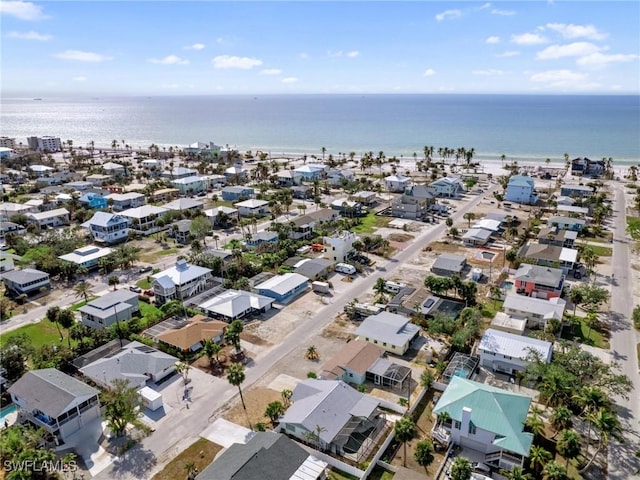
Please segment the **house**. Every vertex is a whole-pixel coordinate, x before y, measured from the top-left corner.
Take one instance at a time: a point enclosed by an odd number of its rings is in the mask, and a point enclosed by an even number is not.
[[[98,390],[54,368],[41,369],[28,371],[15,383],[8,390],[14,403],[18,406],[20,420],[34,424],[37,428],[42,428],[57,438],[59,442],[64,442],[73,434],[81,430],[90,423],[100,419],[101,415]]]
[[[27,167],[28,171],[35,175],[36,176],[41,177],[47,175],[55,170],[55,168],[44,165],[29,165],[31,166]]]
[[[361,385],[367,380],[378,386],[386,386],[403,390],[410,377],[411,371],[409,367],[394,364],[384,357],[384,349],[363,340],[353,340],[343,346],[341,350],[324,364],[319,378],[329,380],[340,380],[350,384]]]
[[[223,188],[221,192],[222,198],[225,201],[233,202],[253,198],[255,192],[253,188],[240,186],[229,186]]]
[[[460,177],[448,177],[443,177],[429,184],[428,189],[432,194],[438,197],[455,197],[464,191],[464,190]]]
[[[255,286],[255,290],[257,290],[258,294],[272,298],[281,303],[288,303],[300,294],[307,290],[309,285],[309,279],[306,277],[297,273],[286,273],[282,275],[277,275]]]
[[[184,300],[193,296],[209,288],[211,280],[211,269],[189,264],[183,259],[179,259],[174,266],[155,274],[151,275],[152,280],[152,286],[155,296],[155,300],[157,304],[161,305],[173,299]]]
[[[310,217],[315,221],[316,225],[324,225],[336,220],[339,218],[339,214],[335,211],[331,209],[326,208],[322,208],[305,214]]]
[[[122,175],[127,175],[127,171],[125,166],[121,164],[113,162],[105,162],[102,166],[104,173],[111,176]]]
[[[522,263],[514,275],[516,291],[538,298],[548,299],[560,296],[562,293],[565,277],[563,270],[549,267],[527,264]]]
[[[219,158],[221,153],[221,146],[217,145],[213,141],[207,142],[200,142],[198,141],[191,144],[183,149],[186,155],[192,157],[199,157],[204,160],[214,160]]]
[[[0,221],[0,244],[4,240],[7,234],[22,235],[26,234],[26,229],[21,225],[16,223],[5,221]]]
[[[147,170],[159,170],[161,165],[161,164],[160,160],[154,159],[145,159],[139,162],[142,169]]]
[[[225,170],[224,175],[228,182],[232,182],[239,183],[245,182],[248,178],[248,174],[249,170],[244,168],[241,164],[237,163],[230,167]]]
[[[363,205],[358,202],[351,201],[345,198],[341,198],[332,201],[330,205],[331,208],[337,211],[344,217],[353,218],[353,217],[365,215],[367,210]]]
[[[192,240],[191,230],[192,220],[188,219],[184,219],[176,222],[172,224],[171,229],[169,235],[175,239],[179,243],[183,245],[187,244]]]
[[[109,194],[106,198],[107,201],[112,204],[113,211],[121,211],[142,206],[146,204],[146,199],[145,195],[140,193],[134,192],[129,192],[127,193],[115,193]]]
[[[327,279],[335,263],[333,261],[321,258],[314,258],[312,259],[302,259],[294,265],[294,272],[304,276],[310,280],[313,281],[320,279]]]
[[[303,448],[285,435],[270,431],[265,432],[253,432],[246,443],[234,443],[226,449],[221,452],[219,456],[200,473],[196,476],[196,480],[326,480],[327,463],[312,456]]]
[[[541,227],[537,237],[538,243],[569,248],[573,248],[579,232],[573,230],[561,229],[557,226],[553,226],[551,227]]]
[[[163,188],[153,191],[151,194],[151,198],[153,202],[164,202],[176,197],[180,194],[180,190],[176,188]]]
[[[234,208],[223,206],[218,206],[211,209],[205,210],[204,211],[205,216],[210,219],[213,227],[220,226],[226,226],[227,222],[232,222],[236,219],[238,214],[238,210]],[[226,221],[222,220],[226,219]]]
[[[150,336],[155,341],[168,346],[175,348],[179,351],[188,354],[199,351],[203,347],[205,342],[210,341],[217,343],[222,343],[224,338],[225,331],[228,324],[223,321],[209,319],[202,315],[196,315],[185,322],[165,321],[157,326],[163,327],[158,329],[150,329],[145,332],[145,336]]]
[[[301,176],[303,181],[309,181],[318,180],[322,178],[328,169],[325,165],[313,164],[305,164],[305,165],[295,168],[294,171],[297,174]]]
[[[311,441],[321,451],[349,457],[358,460],[364,457],[374,446],[376,439],[384,430],[386,419],[379,407],[379,400],[359,392],[342,381],[308,379],[298,383],[291,396],[291,405],[279,420],[281,431],[305,442]]]
[[[491,322],[490,327],[494,329],[518,335],[520,336],[524,334],[526,328],[527,320],[526,318],[512,317],[503,312],[497,312]]]
[[[168,211],[184,212],[185,211],[197,211],[202,210],[203,206],[203,202],[202,200],[186,197],[180,198],[167,203],[160,207]]]
[[[17,215],[25,215],[36,210],[32,206],[28,205],[10,202],[4,202],[0,204],[0,219],[3,219],[5,221],[11,221],[12,218]]]
[[[171,184],[183,195],[191,195],[199,193],[204,192],[208,189],[208,183],[204,177],[198,176],[188,176],[171,180]]]
[[[567,217],[568,216],[551,216],[547,221],[547,227],[557,227],[563,230],[569,230],[577,232],[581,232],[587,222],[584,219]]]
[[[279,187],[291,187],[299,185],[302,183],[302,175],[294,170],[282,170],[277,172],[277,182]]]
[[[83,306],[79,308],[82,323],[91,328],[100,329],[107,328],[116,323],[122,321],[127,321],[140,314],[138,296],[139,295],[127,289],[122,289],[109,292],[96,299],[89,301]]]
[[[106,197],[97,194],[92,192],[88,192],[79,197],[78,201],[86,207],[96,210],[105,209],[108,207],[108,201]]]
[[[564,312],[566,307],[566,301],[559,297],[550,298],[549,300],[515,294],[507,294],[503,304],[503,311],[511,317],[527,318],[527,326],[530,328],[540,328],[544,329],[549,321],[553,319],[558,321],[562,321]]]
[[[478,452],[484,456],[483,463],[503,469],[509,470],[514,466],[522,467],[530,451],[534,434],[522,431],[532,401],[530,397],[509,392],[486,384],[480,383],[454,375],[433,410],[434,416],[448,418],[443,422],[435,421],[432,436],[437,440],[446,444],[452,443]]]
[[[409,318],[398,314],[387,312],[381,312],[381,313],[367,317],[356,330],[356,335],[366,341],[380,346],[387,351],[399,355],[404,355],[410,347],[412,342],[420,334],[420,327],[412,323]]]
[[[377,192],[371,191],[359,191],[350,195],[349,200],[360,203],[367,207],[371,207],[377,203]]]
[[[580,157],[581,158],[576,158],[571,161],[571,174],[578,176],[598,176],[604,171],[605,167],[605,160],[591,160],[585,157],[584,158]]]
[[[529,260],[535,264],[545,266],[562,269],[565,275],[572,269],[577,261],[578,250],[557,246],[542,244],[535,244],[528,242],[518,251],[518,256]]]
[[[28,221],[38,226],[40,229],[53,228],[61,226],[69,225],[70,221],[70,214],[68,210],[64,208],[61,208],[52,210],[27,214]]]
[[[560,189],[560,196],[567,197],[572,199],[577,198],[586,198],[591,197],[594,193],[594,188],[589,186],[576,184],[563,184]],[[560,204],[560,198],[558,198],[557,203]]]
[[[234,290],[230,289],[219,294],[202,302],[197,304],[197,308],[205,314],[210,317],[222,320],[229,323],[234,320],[264,313],[270,310],[274,299],[270,297],[242,290]]]
[[[387,191],[392,192],[403,192],[409,187],[411,183],[411,179],[402,175],[392,175],[384,178],[384,186]]]
[[[424,198],[415,197],[407,194],[403,194],[392,201],[391,210],[391,215],[394,217],[421,221],[426,218],[430,208],[430,204],[428,200]]]
[[[491,230],[487,230],[482,228],[472,228],[465,232],[462,237],[462,240],[465,246],[482,246],[486,244],[489,240],[492,234]]]
[[[14,260],[18,260],[22,257],[0,250],[0,273],[11,271],[15,268]]]
[[[30,268],[24,268],[19,270],[13,270],[2,273],[0,277],[10,295],[14,296],[27,295],[40,292],[41,290],[50,288],[50,277],[48,273]]]
[[[535,191],[535,183],[533,178],[531,177],[520,175],[515,175],[510,177],[506,190],[504,199],[508,202],[512,202],[521,204],[532,205],[536,204],[538,199],[538,195]]]
[[[309,239],[313,237],[315,228],[316,222],[312,216],[308,215],[303,215],[295,218],[290,222],[291,228],[289,234],[289,238],[296,240],[305,239]]]
[[[278,243],[279,237],[277,232],[273,231],[264,230],[259,232],[255,234],[251,234],[244,243],[248,248],[253,249],[265,244],[270,244],[274,245]]]
[[[88,181],[84,180],[86,181],[78,181],[68,182],[63,185],[65,188],[80,192],[88,190],[93,188],[94,186],[93,182]]]
[[[91,245],[86,245],[88,246],[77,248],[73,252],[57,257],[61,260],[75,264],[88,270],[98,267],[100,259],[112,254],[113,250],[107,247],[103,248]]]
[[[326,172],[326,178],[328,183],[332,186],[337,187],[348,184],[350,182],[354,181],[355,175],[353,171],[347,170],[343,170],[331,169]]]
[[[566,206],[570,206],[574,205],[576,201],[571,197],[570,196],[560,195],[555,198],[556,205],[560,206],[561,205]]]
[[[115,380],[126,380],[131,387],[142,388],[151,382],[157,383],[171,374],[175,371],[175,365],[179,360],[175,357],[136,341],[132,341],[117,351],[84,366],[79,370],[83,375],[99,385],[107,388],[112,385]]]
[[[190,177],[197,176],[198,172],[197,170],[184,167],[176,167],[169,171],[163,172],[162,176],[169,179],[173,180]]]
[[[313,198],[313,191],[312,187],[304,185],[295,185],[290,188],[293,198],[298,199],[302,199],[304,200]]]
[[[98,173],[86,176],[86,181],[90,182],[94,187],[101,187],[110,184],[113,180],[110,175],[102,174],[96,174]]]
[[[574,205],[560,205],[555,206],[555,211],[560,214],[564,214],[568,215],[570,214],[574,214],[578,216],[587,216],[589,213],[589,207],[582,207]]]
[[[434,274],[442,276],[460,275],[467,265],[466,257],[461,255],[447,254],[446,253],[438,255],[430,270]]]
[[[535,354],[537,359],[544,363],[550,363],[553,350],[552,342],[527,337],[490,328],[484,332],[478,347],[478,353],[480,357],[480,365],[493,371],[511,375],[524,370],[531,363],[528,359],[531,354]]]
[[[127,240],[129,231],[130,223],[130,219],[112,213],[104,212],[95,212],[91,219],[81,225],[88,229],[94,241],[98,243],[112,244],[122,242]]]
[[[327,246],[325,248],[326,257],[335,262],[342,263],[346,261],[355,251],[353,244],[357,239],[356,234],[345,230],[337,233],[329,237],[324,237],[324,242]]]
[[[238,210],[239,216],[264,216],[269,214],[269,209],[268,202],[263,200],[251,199],[235,203],[234,205]]]
[[[120,216],[129,219],[130,225],[130,229],[142,235],[150,235],[168,227],[166,226],[158,226],[156,222],[158,218],[168,211],[163,208],[152,205],[144,205],[142,206],[128,209],[124,211],[120,212]]]
[[[502,221],[488,218],[484,218],[477,221],[473,226],[473,228],[483,229],[489,231],[493,234],[497,233],[501,230]]]

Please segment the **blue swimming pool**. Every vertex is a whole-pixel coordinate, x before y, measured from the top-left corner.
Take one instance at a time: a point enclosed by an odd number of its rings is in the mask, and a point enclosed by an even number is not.
[[[12,404],[0,410],[0,426],[3,426],[8,416],[17,411],[17,406],[16,404]]]
[[[501,288],[504,290],[510,290],[514,285],[514,283],[510,281],[504,281],[503,283],[502,281]]]

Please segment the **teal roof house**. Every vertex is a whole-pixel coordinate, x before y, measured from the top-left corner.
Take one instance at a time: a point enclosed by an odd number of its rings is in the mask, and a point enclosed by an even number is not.
[[[523,204],[528,204],[533,205],[537,203],[538,198],[538,194],[535,190],[535,186],[534,179],[531,177],[519,175],[514,175],[509,180],[505,194],[505,201]]]
[[[480,456],[484,455],[483,462],[494,467],[509,470],[515,466],[523,467],[525,459],[529,454],[533,439],[533,434],[523,431],[523,426],[527,416],[531,402],[531,397],[509,392],[495,387],[454,376],[432,412],[437,417],[447,413],[448,420],[436,422],[431,435],[438,441],[446,444],[453,443],[478,452]]]

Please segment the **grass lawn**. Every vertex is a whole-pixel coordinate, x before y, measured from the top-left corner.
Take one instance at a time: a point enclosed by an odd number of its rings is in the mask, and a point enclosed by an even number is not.
[[[386,227],[392,219],[391,217],[377,216],[373,211],[369,211],[369,212],[366,216],[361,218],[361,223],[350,230],[355,233],[372,233],[378,228]]]
[[[596,255],[601,256],[609,257],[612,256],[612,249],[613,248],[596,245],[589,245],[589,248],[593,250]]]
[[[148,279],[147,277],[136,282],[136,285],[144,290],[148,290],[151,288],[151,284]]]
[[[486,318],[493,319],[497,312],[502,312],[503,301],[499,300],[486,299],[482,304],[481,311],[482,315]]]
[[[162,315],[162,313],[160,309],[153,305],[142,301],[139,301],[139,305],[141,314],[144,318],[151,314],[152,315]]]
[[[174,247],[173,248],[169,248],[162,250],[153,251],[146,253],[141,253],[140,257],[140,261],[147,263],[155,263],[160,257],[169,255],[173,255],[178,253],[178,249]]]
[[[371,480],[390,480],[394,477],[394,473],[377,466],[368,477]]]
[[[613,235],[607,232],[606,237],[607,238],[599,237],[583,237],[582,240],[589,242],[593,242],[609,244],[611,239]]]
[[[638,343],[637,346],[637,353],[638,361],[640,364],[640,343]]]
[[[328,480],[358,480],[358,477],[349,474],[345,472],[333,470],[332,470],[328,472]]]
[[[9,338],[19,334],[26,334],[31,340],[33,347],[38,348],[47,344],[56,345],[67,344],[67,331],[62,329],[64,340],[61,342],[59,333],[56,325],[46,319],[42,319],[39,323],[26,325],[17,329],[2,335],[0,335],[0,346],[4,346]],[[75,343],[72,339],[72,344]]]
[[[596,347],[605,349],[609,349],[610,347],[609,341],[603,333],[593,328],[590,330],[586,323],[584,318],[576,316],[577,319],[580,320],[580,326],[573,327],[565,327],[562,332],[562,338],[569,340],[576,340],[577,342]]]
[[[80,308],[85,305],[89,302],[99,297],[95,296],[88,296],[89,300],[87,301],[83,300],[79,302],[74,304],[70,307],[69,306],[69,310],[73,311],[77,311]]]
[[[215,456],[223,447],[203,438],[200,438],[182,452],[167,465],[165,467],[162,472],[157,473],[151,480],[173,480],[187,478],[187,473],[184,466],[189,463],[193,462],[200,473],[213,461]]]

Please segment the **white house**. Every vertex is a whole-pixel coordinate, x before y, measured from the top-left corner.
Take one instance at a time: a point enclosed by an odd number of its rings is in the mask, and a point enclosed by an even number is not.
[[[552,357],[553,347],[551,342],[541,340],[511,333],[491,328],[488,328],[482,336],[478,349],[478,353],[480,357],[480,365],[490,369],[501,373],[512,374],[518,371],[523,371],[529,363],[527,358],[532,351],[543,363],[549,363]]]
[[[193,296],[209,288],[211,279],[211,269],[189,264],[183,259],[179,259],[174,266],[153,275],[152,288],[155,295],[157,304],[163,304],[173,299],[184,300]]]
[[[409,187],[411,183],[411,179],[402,175],[392,175],[384,178],[385,190],[392,192],[403,192]]]
[[[48,211],[27,214],[27,219],[42,229],[47,228],[54,228],[60,226],[69,225],[70,221],[70,215],[68,210],[64,208],[61,208]]]
[[[561,322],[566,306],[566,301],[559,297],[552,298],[548,300],[516,294],[507,294],[503,304],[503,309],[505,313],[513,317],[526,318],[529,327],[545,328],[548,321],[555,319]]]
[[[121,164],[113,162],[107,162],[102,165],[103,172],[108,175],[112,176],[121,175],[126,175],[126,167]]]
[[[538,199],[538,195],[535,191],[535,180],[531,177],[519,175],[514,175],[509,180],[504,197],[506,201],[522,204],[532,205],[536,203]]]
[[[132,208],[136,208],[146,204],[146,199],[145,195],[140,193],[134,192],[130,192],[126,193],[113,193],[106,196],[107,201],[111,201],[113,210],[116,211],[121,211],[126,210]]]
[[[269,212],[268,202],[263,200],[251,199],[235,203],[234,206],[238,209],[239,215],[244,216],[266,216]]]
[[[355,333],[362,339],[368,342],[381,347],[387,351],[399,355],[404,355],[411,345],[411,342],[420,334],[420,327],[412,323],[409,318],[398,314],[386,312],[381,313],[367,317],[357,329]]]
[[[109,255],[113,252],[112,249],[107,247],[103,248],[92,245],[88,245],[76,249],[72,252],[58,257],[62,260],[68,262],[75,264],[88,270],[98,267],[100,259]]]
[[[153,205],[144,205],[142,206],[128,209],[119,213],[121,216],[129,219],[130,223],[130,228],[143,235],[149,235],[165,228],[167,226],[158,227],[156,220],[163,214],[167,212],[167,210],[161,207],[157,207]]]
[[[353,244],[357,239],[356,234],[348,231],[343,231],[338,233],[337,233],[330,237],[324,237],[324,241],[327,246],[325,248],[325,256],[334,261],[340,263],[345,262],[350,255],[354,252]]]
[[[459,177],[443,177],[429,184],[428,189],[433,195],[440,197],[455,197],[460,194],[464,190],[463,186]]]
[[[125,241],[128,237],[130,223],[129,219],[112,213],[104,212],[96,212],[91,219],[81,225],[89,230],[95,242],[101,243],[112,244]]]

